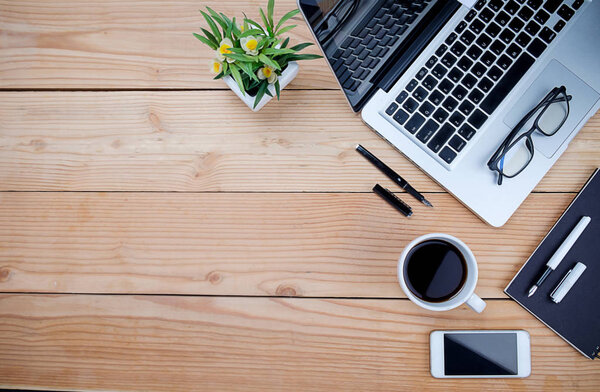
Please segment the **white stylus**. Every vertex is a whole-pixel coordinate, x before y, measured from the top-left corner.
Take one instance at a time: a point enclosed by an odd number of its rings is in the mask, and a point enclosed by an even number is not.
[[[585,216],[580,219],[580,220],[547,263],[546,264],[546,269],[534,285],[530,289],[528,293],[528,297],[531,297],[536,291],[540,285],[544,282],[551,272],[555,270],[577,240],[591,221],[591,217]]]

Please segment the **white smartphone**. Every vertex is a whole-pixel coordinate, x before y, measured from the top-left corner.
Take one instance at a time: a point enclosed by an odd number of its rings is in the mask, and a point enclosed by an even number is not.
[[[529,377],[531,370],[530,335],[526,330],[448,330],[446,331],[433,331],[430,335],[430,352],[431,374],[437,378],[516,378]]]

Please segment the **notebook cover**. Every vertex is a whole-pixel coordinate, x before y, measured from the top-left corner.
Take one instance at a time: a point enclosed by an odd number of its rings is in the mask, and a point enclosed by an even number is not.
[[[599,350],[600,342],[600,194],[600,178],[599,169],[596,169],[586,184],[507,287],[503,291],[588,358],[593,359]],[[532,297],[527,297],[528,290],[543,271],[546,263],[583,216],[590,216],[592,220],[565,257]],[[554,303],[549,296],[562,278],[577,262],[582,262],[587,268],[576,283],[559,304]]]

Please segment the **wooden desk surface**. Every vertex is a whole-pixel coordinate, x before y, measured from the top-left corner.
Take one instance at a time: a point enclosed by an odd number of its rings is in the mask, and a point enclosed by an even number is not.
[[[302,62],[300,74],[278,101],[254,115],[219,81],[211,80],[206,65],[212,54],[190,35],[203,23],[197,9],[207,4],[225,13],[254,16],[262,0],[166,1],[0,0],[0,386],[6,388],[151,391],[234,390],[262,391],[353,390],[360,391],[597,390],[600,380],[600,363],[587,360],[501,292],[600,161],[600,114],[588,122],[556,165],[503,229],[487,226],[368,129],[348,108],[323,61]],[[396,260],[403,247],[414,237],[436,230],[458,236],[471,246],[481,267],[477,292],[487,300],[489,306],[481,316],[464,307],[440,314],[422,310],[406,299],[395,279]],[[529,379],[438,381],[429,375],[428,337],[431,330],[454,328],[528,329],[532,337],[533,371]],[[405,176],[436,205],[430,210],[412,201],[416,213],[408,222],[369,191],[375,182],[395,187],[352,149],[361,142]],[[301,19],[291,40],[311,39]],[[294,8],[294,0],[277,0],[277,15]]]

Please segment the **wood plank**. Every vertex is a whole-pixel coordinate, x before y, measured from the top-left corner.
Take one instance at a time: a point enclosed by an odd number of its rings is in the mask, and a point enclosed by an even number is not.
[[[5,387],[73,389],[159,391],[186,390],[269,391],[293,390],[396,391],[401,390],[456,391],[519,391],[540,390],[549,391],[596,390],[600,379],[599,364],[583,357],[514,302],[506,300],[492,302],[482,315],[478,315],[465,307],[439,315],[422,310],[406,300],[341,300],[250,298],[199,298],[171,297],[2,295],[0,301],[0,383]],[[429,375],[428,335],[433,329],[526,329],[532,336],[532,375],[527,379],[437,380]]]
[[[198,10],[207,5],[230,16],[242,17],[243,10],[251,18],[259,21],[258,6],[266,7],[266,0],[195,1],[189,0],[168,1],[150,0],[127,2],[116,0],[93,1],[61,0],[51,2],[35,0],[0,1],[0,88],[101,88],[184,88],[188,89],[227,88],[222,81],[214,81],[209,71],[209,61],[216,56],[213,51],[191,35],[207,25]],[[324,59],[302,62],[299,75],[290,88],[338,88]],[[288,23],[299,25],[290,34],[292,43],[314,41],[302,18],[298,15]],[[297,7],[295,0],[278,0],[276,6],[276,18]],[[319,53],[317,48],[306,49],[306,53]]]
[[[375,181],[392,186],[391,182],[353,150],[357,142],[365,145],[422,191],[443,191],[440,187],[374,133],[351,112],[338,91],[288,91],[282,102],[272,102],[259,113],[253,114],[230,92],[0,92],[0,190],[177,191],[370,191]],[[595,167],[600,166],[600,115],[596,115],[583,129],[557,164],[537,187],[537,191],[578,191]]]
[[[478,293],[485,297],[504,297],[503,289],[573,198],[572,194],[533,194],[505,227],[498,229],[487,226],[446,193],[427,195],[434,205],[433,209],[411,202],[416,212],[409,220],[398,214],[373,193],[268,193],[201,193],[12,193],[0,193],[0,292],[165,293],[174,294],[313,296],[349,297],[404,297],[396,279],[396,262],[403,248],[409,241],[425,233],[444,232],[455,235],[471,246],[480,266]]]

